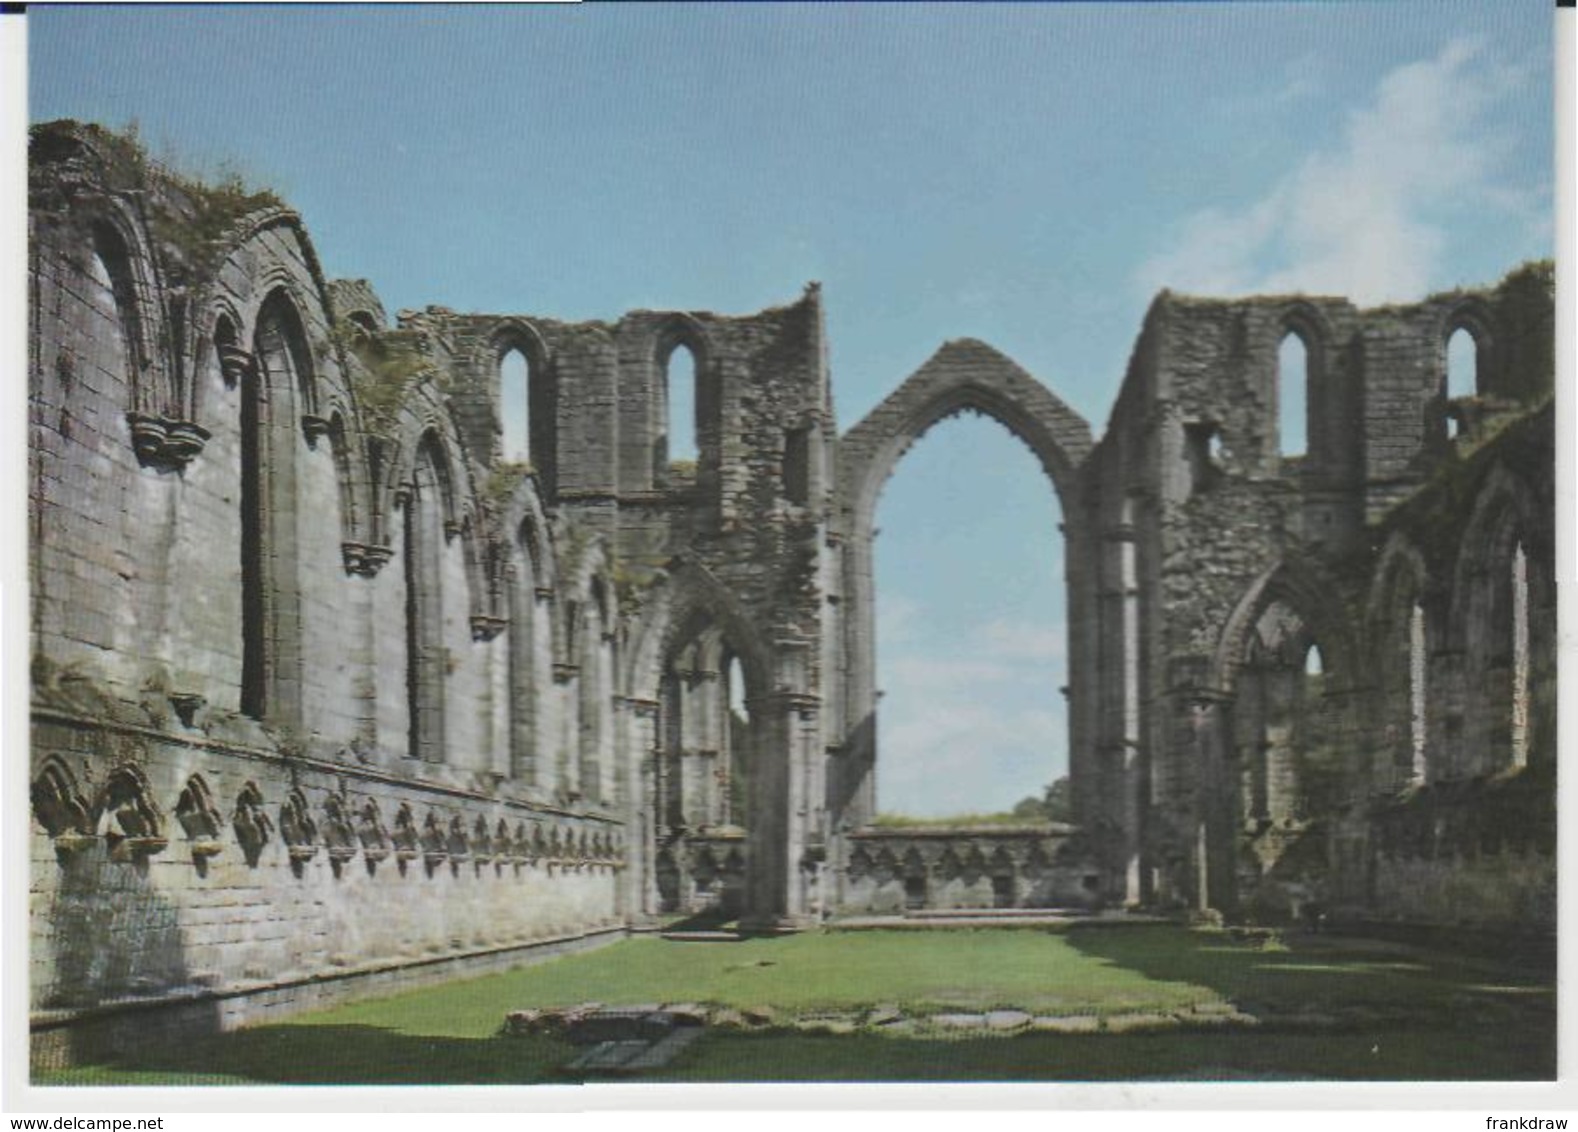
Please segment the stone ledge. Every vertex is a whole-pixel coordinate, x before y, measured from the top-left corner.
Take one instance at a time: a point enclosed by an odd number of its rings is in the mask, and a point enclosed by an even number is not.
[[[31,726],[47,725],[108,732],[140,738],[148,741],[206,751],[339,777],[349,777],[362,781],[509,807],[537,814],[623,826],[625,821],[606,810],[578,810],[552,804],[498,796],[432,780],[406,776],[355,763],[330,761],[303,754],[292,754],[232,741],[166,731],[155,727],[82,715],[59,708],[35,703],[29,708]]]
[[[198,987],[154,997],[120,1000],[80,1009],[33,1012],[29,1020],[31,1064],[34,1070],[64,1068],[134,1044],[184,1041],[287,1017],[293,1014],[409,990],[459,977],[485,974],[610,944],[630,934],[623,925],[456,953],[327,970],[283,980],[258,980],[221,988]]]

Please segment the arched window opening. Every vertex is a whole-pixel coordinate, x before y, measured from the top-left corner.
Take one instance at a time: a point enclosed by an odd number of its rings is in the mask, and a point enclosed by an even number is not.
[[[1291,330],[1283,336],[1278,353],[1278,419],[1279,451],[1284,458],[1305,456],[1309,450],[1309,353],[1307,344],[1299,331]]]
[[[1529,652],[1529,595],[1527,557],[1521,543],[1514,548],[1511,572],[1512,604],[1511,759],[1513,767],[1525,767],[1528,762],[1530,657]]]
[[[89,271],[100,297],[94,304],[97,313],[109,324],[110,338],[118,346],[118,359],[102,368],[129,382],[136,382],[142,369],[142,331],[129,251],[121,234],[108,224],[98,224],[93,227]]]
[[[443,643],[442,555],[444,546],[441,454],[435,451],[436,441],[426,436],[418,450],[404,513],[404,538],[403,555],[406,590],[408,756],[427,762],[444,761],[444,687],[447,655]]]
[[[972,815],[1039,812],[1050,785],[1068,772],[1068,726],[1065,696],[1067,631],[1059,498],[1040,460],[992,415],[946,418],[899,460],[878,501],[872,525],[883,533],[873,546],[878,704],[875,777],[846,785],[859,811],[944,821]]]
[[[302,414],[316,414],[316,384],[311,350],[299,310],[284,291],[275,291],[265,303],[267,316],[260,312],[258,330],[258,356],[270,369],[270,389],[287,384],[293,387],[297,398],[296,411]]]
[[[1423,783],[1427,776],[1426,750],[1426,627],[1423,607],[1416,601],[1410,610],[1408,655],[1409,683],[1410,741],[1412,760],[1412,782]]]
[[[241,713],[262,720],[267,707],[267,673],[268,661],[266,644],[267,594],[265,547],[267,541],[263,499],[263,417],[259,383],[255,378],[244,383],[240,409],[240,525],[242,640]]]
[[[530,424],[529,363],[523,351],[513,348],[505,352],[499,363],[501,428],[503,459],[513,463],[530,463]]]
[[[1250,632],[1242,666],[1235,679],[1235,747],[1241,781],[1245,819],[1253,823],[1282,825],[1303,820],[1332,801],[1322,793],[1333,787],[1342,752],[1332,744],[1334,733],[1324,692],[1328,669],[1323,650],[1312,636],[1302,616],[1284,600],[1275,600],[1265,609]]]
[[[1447,349],[1447,395],[1449,399],[1473,397],[1478,394],[1478,344],[1472,332],[1466,327],[1459,327],[1449,337]]]
[[[1473,334],[1467,327],[1458,327],[1448,338],[1446,356],[1445,396],[1451,401],[1475,397],[1478,393],[1478,343]],[[1456,415],[1449,413],[1447,417],[1448,437],[1455,437],[1459,434],[1460,422]]]
[[[541,684],[537,657],[547,653],[547,640],[538,641],[546,623],[536,609],[538,588],[544,585],[540,570],[537,538],[533,522],[527,519],[518,531],[513,582],[510,589],[510,620],[508,629],[512,774],[528,787],[543,786],[538,755],[538,700]]]
[[[668,459],[671,464],[695,464],[699,457],[696,423],[697,367],[695,355],[688,346],[681,344],[675,347],[667,359],[665,379],[668,411],[667,433],[668,439]]]
[[[720,791],[724,804],[722,818],[725,825],[742,825],[747,811],[747,783],[750,742],[750,715],[747,703],[743,667],[736,657],[730,656],[725,660],[727,707],[724,736],[726,743],[725,757],[720,761]]]
[[[115,285],[108,266],[96,240],[94,248],[89,258],[89,277],[93,286],[93,310],[108,332],[100,335],[95,327],[94,340],[113,342],[114,358],[109,367],[116,377],[128,378],[131,357],[129,329],[122,313]]]
[[[310,384],[305,341],[295,307],[283,291],[275,291],[261,306],[253,344],[257,364],[242,371],[240,406],[240,535],[242,632],[241,713],[286,724],[299,722],[301,687],[300,581],[297,575],[296,457],[300,436],[295,427],[301,390]]]
[[[754,740],[746,694],[748,681],[743,662],[719,625],[703,612],[686,619],[680,639],[665,646],[660,684],[653,820],[659,845],[674,847],[671,859],[655,867],[660,907],[697,913],[711,909],[737,916],[741,894],[739,873],[744,861],[738,850],[753,824],[747,787]]]

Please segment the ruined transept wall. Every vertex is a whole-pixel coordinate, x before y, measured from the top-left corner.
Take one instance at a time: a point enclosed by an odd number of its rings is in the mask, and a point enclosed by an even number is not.
[[[1364,311],[1338,300],[1295,297],[1226,301],[1162,294],[1153,305],[1107,432],[1086,469],[1086,502],[1104,539],[1098,612],[1103,694],[1099,768],[1080,792],[1087,824],[1104,837],[1114,898],[1219,907],[1289,907],[1272,874],[1294,826],[1306,844],[1292,889],[1356,915],[1548,925],[1554,873],[1550,856],[1532,848],[1528,866],[1490,865],[1504,885],[1456,904],[1441,893],[1463,891],[1482,849],[1463,819],[1428,847],[1434,870],[1461,873],[1461,884],[1398,882],[1391,853],[1356,834],[1411,821],[1397,816],[1445,789],[1469,812],[1505,795],[1531,807],[1516,824],[1540,830],[1555,812],[1544,765],[1553,759],[1554,572],[1551,415],[1551,280],[1548,266],[1519,269],[1494,289],[1438,295],[1416,305]],[[1298,622],[1286,648],[1317,648],[1318,690],[1303,722],[1254,721],[1289,694],[1243,674],[1271,662],[1255,653],[1273,607]],[[1476,391],[1448,397],[1447,340],[1466,328],[1477,343]],[[1514,547],[1521,547],[1524,650],[1520,707],[1512,707]],[[1278,347],[1294,333],[1308,355],[1305,389],[1279,381]],[[1306,396],[1307,437],[1279,437],[1279,396]],[[1426,706],[1410,723],[1408,621],[1417,601],[1420,641],[1415,679]],[[1290,748],[1286,730],[1302,727],[1324,754]],[[1526,715],[1521,754],[1511,753],[1511,712]],[[1256,746],[1272,743],[1263,767]]]

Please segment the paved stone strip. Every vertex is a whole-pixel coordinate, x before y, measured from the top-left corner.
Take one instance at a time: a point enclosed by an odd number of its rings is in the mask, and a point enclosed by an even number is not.
[[[790,1030],[805,1034],[846,1035],[864,1031],[906,1035],[942,1032],[963,1037],[1003,1036],[1027,1032],[1071,1035],[1124,1034],[1228,1028],[1321,1031],[1419,1021],[1415,1013],[1367,1008],[1327,1012],[1304,1007],[1294,1011],[1255,1006],[1247,1011],[1235,1003],[1215,1000],[1172,1011],[1133,1011],[1115,1014],[1036,1015],[1022,1010],[946,1011],[921,1015],[907,1015],[901,1007],[886,1003],[861,1011],[824,1011],[790,1016],[766,1006],[738,1009],[693,1003],[610,1006],[587,1002],[573,1007],[512,1011],[505,1017],[505,1035],[546,1034],[589,1048],[567,1064],[566,1071],[589,1073],[635,1072],[664,1065],[709,1028],[727,1031]]]

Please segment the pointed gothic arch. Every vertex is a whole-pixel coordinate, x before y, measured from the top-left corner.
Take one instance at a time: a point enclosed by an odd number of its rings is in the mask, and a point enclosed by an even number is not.
[[[1429,765],[1432,728],[1427,709],[1432,678],[1430,655],[1441,633],[1437,606],[1423,554],[1404,535],[1395,533],[1387,542],[1376,567],[1366,617],[1367,652],[1374,668],[1371,680],[1377,700],[1375,718],[1380,721],[1373,781],[1377,789],[1388,790],[1425,782],[1433,774]]]
[[[672,455],[670,443],[675,413],[687,413],[692,423],[699,477],[702,471],[717,466],[721,400],[721,390],[709,334],[705,326],[691,314],[674,312],[663,317],[651,334],[650,361],[653,373],[651,411],[651,450],[653,482],[659,489],[669,484]],[[674,404],[670,382],[670,364],[676,352],[683,348],[692,358],[694,379],[689,404]]]
[[[843,602],[839,613],[847,666],[840,691],[843,718],[838,723],[844,749],[835,790],[839,821],[869,821],[874,804],[874,772],[878,749],[875,674],[875,602],[872,546],[876,505],[882,488],[905,452],[933,426],[961,412],[975,411],[995,419],[1030,449],[1048,478],[1062,511],[1068,593],[1076,596],[1090,582],[1084,567],[1087,539],[1078,472],[1093,448],[1088,423],[1015,362],[984,343],[968,339],[949,342],[840,440],[838,447],[838,519],[842,529]],[[1093,689],[1074,685],[1069,706],[1071,749],[1078,748],[1093,715]],[[1071,672],[1085,665],[1086,635],[1070,631],[1068,653]]]
[[[1551,521],[1539,514],[1540,505],[1526,483],[1499,464],[1490,469],[1479,488],[1453,571],[1451,609],[1467,711],[1457,747],[1451,754],[1453,771],[1462,775],[1494,773],[1554,758],[1555,679],[1549,660],[1555,656],[1554,620],[1555,594]]]

